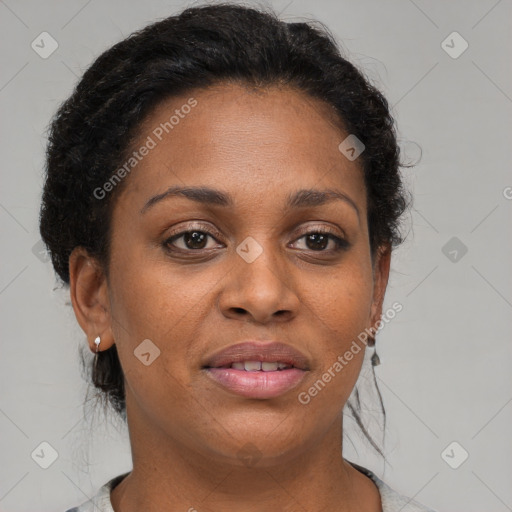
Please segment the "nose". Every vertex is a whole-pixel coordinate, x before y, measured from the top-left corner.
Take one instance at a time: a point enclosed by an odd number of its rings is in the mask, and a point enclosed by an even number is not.
[[[286,261],[279,261],[279,255],[272,255],[270,248],[264,248],[262,253],[252,262],[247,262],[235,252],[233,256],[234,262],[231,270],[226,277],[225,285],[221,292],[219,299],[219,308],[225,317],[235,319],[244,319],[263,324],[278,321],[288,321],[296,316],[300,304],[300,300],[295,291],[290,272],[286,270]]]

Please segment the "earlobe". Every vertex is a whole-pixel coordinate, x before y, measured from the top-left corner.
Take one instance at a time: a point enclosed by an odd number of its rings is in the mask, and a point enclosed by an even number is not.
[[[95,352],[96,348],[94,341],[97,337],[101,336],[101,349],[104,350],[110,347],[114,342],[111,325],[110,306],[108,300],[107,280],[97,259],[89,255],[84,247],[77,247],[72,252],[69,258],[70,288],[70,296],[74,312],[78,322],[87,337],[91,352]]]

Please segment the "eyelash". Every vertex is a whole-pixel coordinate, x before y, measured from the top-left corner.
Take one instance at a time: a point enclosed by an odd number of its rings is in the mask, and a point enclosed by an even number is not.
[[[196,232],[204,234],[216,240],[216,237],[220,237],[219,233],[202,228],[191,228],[175,233],[166,239],[163,244],[165,249],[169,252],[194,253],[199,253],[202,251],[207,251],[210,249],[186,249],[171,247],[173,242],[190,233]],[[336,248],[329,250],[323,250],[315,251],[311,249],[309,251],[313,253],[321,253],[325,254],[334,253],[348,249],[350,245],[348,241],[335,235],[328,229],[321,227],[316,227],[316,228],[303,232],[295,241],[299,240],[311,234],[319,234],[328,236],[335,244]]]

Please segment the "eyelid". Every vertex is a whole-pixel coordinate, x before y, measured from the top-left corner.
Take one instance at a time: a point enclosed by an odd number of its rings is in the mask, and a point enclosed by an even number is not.
[[[192,222],[173,231],[166,236],[166,238],[170,238],[176,235],[181,235],[194,230],[203,231],[213,237],[218,239],[223,237],[222,233],[210,225],[201,224],[200,221],[190,221]],[[339,238],[346,239],[345,233],[341,229],[341,234],[333,228],[328,227],[324,225],[308,225],[301,228],[297,231],[295,240],[300,237],[308,234],[318,232],[328,234]]]
[[[215,238],[219,241],[218,238],[222,238],[223,235],[217,230],[210,225],[200,224],[199,221],[192,221],[191,223],[180,227],[166,235],[167,239],[174,237],[172,236],[182,235],[188,232],[195,231],[199,231],[204,232],[209,235]]]
[[[325,225],[308,225],[298,230],[298,237],[301,237],[310,233],[315,233],[320,232],[320,233],[332,235],[334,237],[344,240],[346,240],[346,235],[342,229],[336,230],[332,228]]]

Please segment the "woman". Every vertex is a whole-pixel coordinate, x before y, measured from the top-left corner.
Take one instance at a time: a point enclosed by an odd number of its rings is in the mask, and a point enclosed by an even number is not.
[[[342,454],[343,410],[346,404],[359,414],[349,400],[362,366],[367,345],[373,346],[381,318],[392,249],[400,243],[399,220],[407,205],[399,173],[399,151],[386,99],[340,54],[328,33],[304,23],[283,23],[273,14],[233,5],[194,7],[139,31],[102,54],[84,75],[71,97],[60,108],[51,126],[40,228],[58,276],[69,285],[75,315],[95,356],[91,379],[128,423],[134,469],[107,482],[90,501],[68,511],[263,511],[272,510],[343,511],[425,511],[424,507],[395,493],[369,470],[346,461]]]

